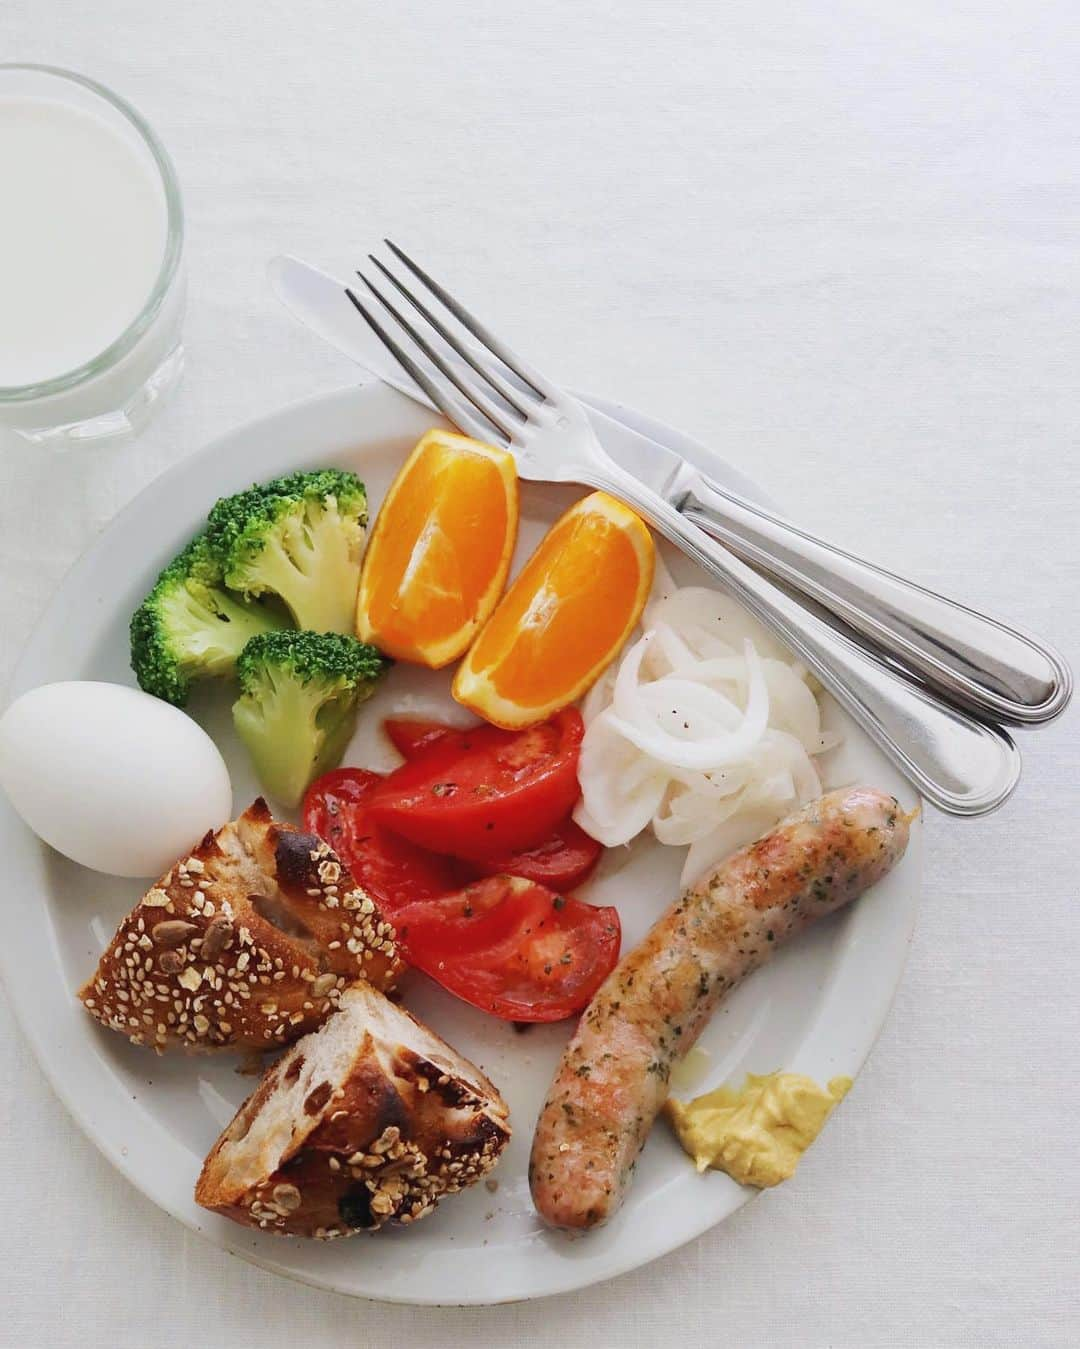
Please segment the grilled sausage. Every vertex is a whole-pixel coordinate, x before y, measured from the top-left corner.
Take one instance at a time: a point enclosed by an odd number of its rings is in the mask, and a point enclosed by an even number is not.
[[[689,1051],[724,996],[781,944],[817,919],[848,904],[883,877],[901,857],[907,845],[909,820],[894,798],[867,786],[832,792],[792,816],[756,842],[732,855],[691,887],[660,918],[639,947],[625,956],[593,997],[564,1055],[537,1124],[530,1164],[530,1183],[535,1207],[550,1225],[588,1229],[606,1221],[621,1204],[641,1148],[667,1094],[671,1067]]]

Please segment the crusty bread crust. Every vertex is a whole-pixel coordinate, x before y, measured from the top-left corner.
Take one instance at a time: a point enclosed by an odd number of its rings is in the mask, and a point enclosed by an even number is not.
[[[377,1230],[387,1223],[409,1224],[431,1212],[440,1198],[475,1183],[493,1167],[510,1136],[507,1105],[483,1073],[378,991],[359,983],[343,993],[338,1011],[316,1032],[304,1038],[275,1063],[210,1151],[194,1191],[197,1203],[243,1224],[282,1234],[324,1239]]]
[[[329,847],[320,838],[274,820],[261,797],[238,819],[207,835],[189,855],[176,863],[123,920],[92,977],[77,994],[91,1015],[137,1044],[202,1052],[238,1047],[267,1049],[281,1046],[314,1029],[334,1010],[347,986],[361,976],[380,988],[390,987],[401,969],[394,930]]]

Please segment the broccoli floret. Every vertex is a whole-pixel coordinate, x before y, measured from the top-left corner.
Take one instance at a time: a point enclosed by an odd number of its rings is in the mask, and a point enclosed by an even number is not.
[[[180,707],[186,702],[193,678],[230,675],[245,644],[253,637],[279,626],[282,620],[261,605],[248,603],[228,594],[221,584],[221,570],[207,545],[205,534],[198,536],[161,572],[152,590],[132,616],[130,627],[131,663],[141,689]]]
[[[298,627],[318,632],[352,633],[367,515],[366,492],[357,475],[336,469],[291,474],[218,501],[209,515],[208,538],[227,585],[248,597],[271,593],[280,597],[288,607]]]
[[[285,805],[296,806],[313,778],[337,765],[352,734],[359,704],[373,693],[377,680],[389,663],[376,648],[343,634],[282,630],[254,637],[243,650],[236,667],[242,693],[233,710],[235,727],[251,755],[261,782],[269,794]]]

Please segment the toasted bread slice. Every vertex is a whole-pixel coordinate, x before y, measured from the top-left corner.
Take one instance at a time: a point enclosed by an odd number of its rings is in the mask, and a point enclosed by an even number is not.
[[[356,984],[342,994],[338,1010],[319,1030],[301,1040],[273,1065],[211,1150],[194,1191],[197,1202],[240,1223],[278,1233],[325,1239],[378,1229],[388,1222],[409,1224],[431,1212],[440,1198],[473,1184],[492,1168],[511,1134],[507,1106],[485,1075],[419,1022],[368,985]]]
[[[238,819],[207,835],[190,855],[176,863],[125,918],[79,997],[94,1017],[138,1044],[195,1051],[280,1047],[317,1027],[336,1006],[346,986],[362,977],[382,989],[390,986],[401,969],[394,931],[329,847],[318,837],[274,820],[261,797]]]

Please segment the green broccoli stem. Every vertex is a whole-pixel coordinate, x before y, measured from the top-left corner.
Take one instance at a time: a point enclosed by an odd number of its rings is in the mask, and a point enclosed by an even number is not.
[[[270,611],[234,598],[221,589],[205,587],[193,582],[178,586],[162,599],[162,616],[167,622],[177,660],[186,673],[223,677],[232,673],[238,656],[250,638],[280,627],[280,621]]]
[[[285,673],[275,679],[268,672],[264,675],[265,687],[256,694],[245,694],[234,705],[234,724],[251,757],[260,781],[270,796],[286,806],[297,807],[313,777],[336,766],[354,730],[358,705],[354,692],[345,689],[328,697],[326,687],[318,680],[303,682]]]
[[[353,633],[359,574],[358,562],[352,556],[346,532],[339,527],[335,516],[303,531],[290,522],[284,537],[272,532],[249,570],[256,575],[258,593],[271,592],[281,596],[299,628],[316,632]],[[245,579],[242,574],[235,579],[242,585]]]

